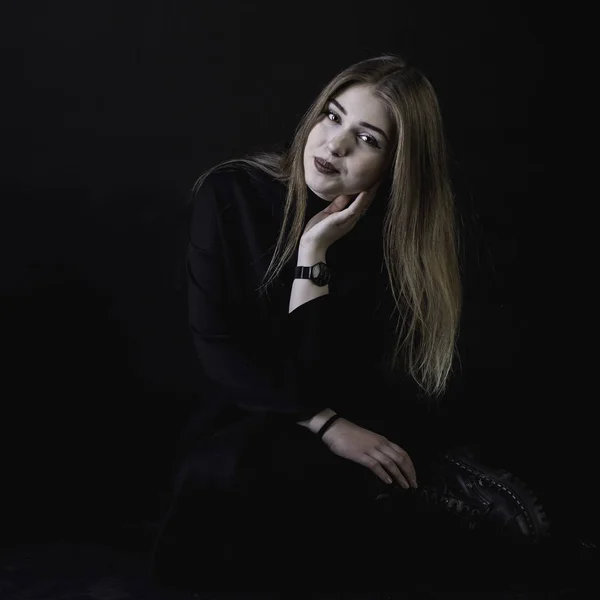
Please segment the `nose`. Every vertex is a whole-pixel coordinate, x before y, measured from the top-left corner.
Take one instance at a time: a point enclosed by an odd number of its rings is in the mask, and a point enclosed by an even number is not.
[[[347,154],[348,148],[348,143],[342,135],[331,138],[326,147],[330,153],[334,156],[338,157],[343,156]]]

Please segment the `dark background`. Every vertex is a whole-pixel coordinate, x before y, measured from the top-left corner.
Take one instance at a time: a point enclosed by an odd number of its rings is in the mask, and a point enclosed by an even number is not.
[[[462,366],[445,403],[465,437],[483,442],[490,456],[515,470],[534,485],[565,523],[590,531],[596,524],[590,495],[593,441],[587,437],[593,417],[592,391],[586,385],[593,366],[574,337],[587,327],[584,308],[563,291],[574,283],[575,272],[549,233],[563,223],[553,207],[564,201],[548,156],[557,135],[550,115],[556,95],[548,92],[540,12],[523,2],[371,2],[356,9],[345,3],[275,3],[72,0],[56,2],[9,2],[2,5],[2,157],[0,225],[1,344],[2,528],[23,536],[155,519],[164,506],[176,433],[189,408],[203,399],[198,369],[188,333],[183,273],[190,188],[203,170],[222,160],[289,141],[296,123],[324,84],[350,63],[386,52],[399,53],[423,70],[437,90],[445,119],[458,204],[464,223],[465,308],[460,343]]]

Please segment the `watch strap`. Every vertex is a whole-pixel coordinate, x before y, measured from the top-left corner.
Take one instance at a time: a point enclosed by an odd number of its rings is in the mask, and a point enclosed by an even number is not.
[[[297,266],[295,272],[295,278],[310,279],[312,274],[312,266]]]

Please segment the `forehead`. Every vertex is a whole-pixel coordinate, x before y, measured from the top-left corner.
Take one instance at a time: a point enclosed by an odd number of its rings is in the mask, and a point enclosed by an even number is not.
[[[372,93],[372,89],[368,86],[364,85],[355,85],[350,87],[338,94],[333,96],[347,111],[347,118],[358,121],[365,121],[389,132],[392,127],[392,121],[384,103]]]

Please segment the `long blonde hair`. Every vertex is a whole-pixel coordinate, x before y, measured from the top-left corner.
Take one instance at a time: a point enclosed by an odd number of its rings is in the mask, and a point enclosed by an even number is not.
[[[388,366],[393,371],[406,370],[429,397],[438,397],[446,390],[455,354],[462,300],[458,252],[458,238],[453,193],[448,170],[446,145],[441,115],[435,91],[425,76],[398,56],[387,54],[359,62],[338,73],[324,88],[300,120],[289,148],[275,152],[262,152],[223,162],[203,173],[193,186],[194,195],[210,172],[235,164],[259,168],[287,186],[283,222],[272,259],[258,290],[262,293],[273,283],[294,253],[303,232],[307,202],[307,188],[304,175],[303,155],[308,136],[326,108],[329,100],[356,83],[370,85],[374,95],[385,104],[396,125],[397,138],[389,169],[391,184],[383,227],[383,253],[398,316],[395,330],[397,342]]]

